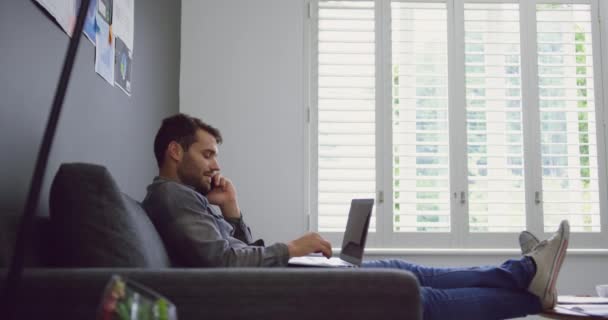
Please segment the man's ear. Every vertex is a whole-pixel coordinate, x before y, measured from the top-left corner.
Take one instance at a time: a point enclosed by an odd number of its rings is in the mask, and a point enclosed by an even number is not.
[[[183,149],[180,144],[175,141],[171,141],[168,146],[167,151],[167,156],[177,162],[180,162],[183,156]]]

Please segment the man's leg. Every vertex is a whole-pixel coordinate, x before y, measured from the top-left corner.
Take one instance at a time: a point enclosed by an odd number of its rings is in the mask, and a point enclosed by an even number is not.
[[[412,272],[418,279],[421,286],[442,289],[481,287],[513,289],[527,289],[536,271],[535,265],[533,261],[530,257],[523,257],[519,259],[508,260],[500,266],[489,266],[457,268],[439,268],[427,267],[407,262],[403,260],[380,260],[364,262],[362,267],[369,268],[391,268],[405,270]]]
[[[380,260],[363,263],[363,267],[393,268],[411,271],[416,275],[422,287],[421,296],[423,303],[423,309],[427,310],[428,319],[433,319],[433,312],[444,314],[443,308],[447,309],[460,307],[464,313],[473,310],[480,313],[489,312],[489,319],[511,317],[523,314],[537,313],[545,309],[550,309],[555,306],[557,299],[555,284],[568,247],[569,231],[569,223],[564,219],[557,232],[549,239],[541,241],[532,252],[517,260],[509,260],[497,267],[447,268],[429,268],[409,263],[402,260]],[[524,303],[531,297],[536,300],[536,304],[528,304]],[[510,307],[502,308],[506,305],[511,306],[510,302],[502,300],[512,299],[517,302]],[[458,302],[454,305],[453,300]]]
[[[541,303],[537,296],[524,290],[514,289],[492,288],[470,288],[448,289],[438,289],[427,287],[421,287],[421,295],[423,310],[423,320],[448,320],[452,319],[457,320],[463,319],[472,320],[482,320],[505,319],[519,317],[523,317],[527,315],[540,313],[542,309]]]
[[[369,268],[390,268],[411,271],[418,279],[421,287],[420,292],[422,303],[424,320],[435,320],[464,319],[471,320],[506,319],[540,313],[543,309],[539,298],[526,290],[536,271],[535,263],[527,256],[520,259],[508,260],[500,266],[491,266],[460,268],[439,268],[427,267],[407,262],[403,260],[380,260],[365,262],[362,267]]]

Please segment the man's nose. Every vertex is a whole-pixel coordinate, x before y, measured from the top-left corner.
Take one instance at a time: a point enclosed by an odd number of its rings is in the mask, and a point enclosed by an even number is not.
[[[214,159],[211,165],[211,168],[216,171],[220,171],[220,168],[219,163],[217,159]]]

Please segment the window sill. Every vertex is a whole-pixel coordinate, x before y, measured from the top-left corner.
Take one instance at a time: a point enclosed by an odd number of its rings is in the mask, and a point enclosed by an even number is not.
[[[466,255],[481,256],[504,255],[520,255],[520,249],[489,248],[477,249],[438,248],[368,248],[364,250],[366,256],[392,256],[413,255],[436,256]],[[574,248],[567,251],[568,255],[585,256],[608,256],[608,249],[584,249]],[[340,249],[338,248],[333,248],[334,254],[340,254]]]

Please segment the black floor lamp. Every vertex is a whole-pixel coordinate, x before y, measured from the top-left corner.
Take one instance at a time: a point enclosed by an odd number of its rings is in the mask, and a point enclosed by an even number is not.
[[[31,231],[34,218],[39,201],[39,197],[45,171],[47,166],[48,158],[65,96],[73,67],[78,48],[87,11],[91,0],[82,0],[79,10],[76,22],[64,61],[63,67],[55,93],[50,114],[48,118],[47,123],[42,142],[40,146],[35,168],[32,178],[28,195],[21,218],[19,229],[16,238],[12,259],[7,274],[6,285],[3,289],[2,302],[4,306],[1,310],[6,319],[15,319],[17,308],[19,304],[18,290],[24,267],[25,245],[27,239]]]

